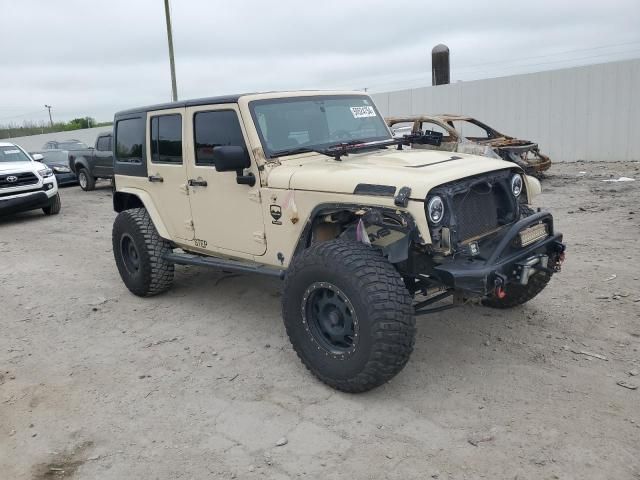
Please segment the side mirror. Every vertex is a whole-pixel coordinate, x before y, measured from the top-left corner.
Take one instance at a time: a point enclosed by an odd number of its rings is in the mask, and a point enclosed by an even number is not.
[[[42,162],[42,161],[44,158],[45,157],[41,154],[35,153],[37,154],[32,154],[31,156],[34,161]]]
[[[255,176],[251,172],[247,175],[243,175],[243,169],[251,167],[250,156],[244,147],[238,146],[218,146],[213,148],[213,162],[216,170],[220,172],[235,171],[237,176],[236,180],[238,184],[254,186],[256,182]]]
[[[248,153],[242,146],[218,146],[213,148],[213,160],[216,170],[220,172],[235,171],[250,167],[251,163]]]

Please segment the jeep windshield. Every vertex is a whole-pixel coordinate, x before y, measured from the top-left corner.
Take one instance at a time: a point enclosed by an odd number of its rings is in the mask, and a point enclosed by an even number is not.
[[[323,96],[282,98],[252,101],[249,107],[265,153],[268,158],[314,151],[321,152],[335,146],[345,144],[353,145],[388,141],[392,138],[386,125],[370,98],[363,95],[328,95]]]
[[[30,159],[22,150],[15,146],[0,146],[0,163],[7,162],[27,162],[31,161]]]

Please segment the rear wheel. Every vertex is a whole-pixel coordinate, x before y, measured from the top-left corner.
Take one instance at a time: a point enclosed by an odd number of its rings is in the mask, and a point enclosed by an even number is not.
[[[306,367],[323,382],[334,388],[347,392],[364,392],[385,383],[397,374],[407,363],[413,348],[415,336],[415,323],[411,298],[400,275],[379,251],[361,243],[333,240],[313,245],[294,260],[287,273],[282,301],[285,326],[293,347]]]
[[[53,198],[52,196],[51,201],[49,206],[43,208],[43,212],[47,215],[54,215],[59,213],[61,209],[61,202],[59,194],[57,193]]]
[[[87,169],[81,167],[78,172],[78,181],[80,186],[82,190],[87,191],[94,190],[95,186],[95,178],[89,173]]]
[[[169,242],[159,236],[146,210],[142,208],[126,210],[118,214],[114,223],[112,235],[112,245],[116,264],[122,279],[129,290],[136,295],[144,297],[151,296],[164,292],[172,285],[174,273],[174,265],[164,259],[164,255],[172,250]]]

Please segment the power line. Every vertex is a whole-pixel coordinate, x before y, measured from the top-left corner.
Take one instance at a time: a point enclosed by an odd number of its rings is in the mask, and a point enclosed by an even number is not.
[[[514,65],[504,67],[495,69],[491,69],[487,71],[481,71],[478,73],[490,74],[493,72],[498,72],[511,69],[538,67],[541,66],[556,64],[560,63],[565,64],[583,60],[587,60],[614,55],[619,55],[640,53],[640,48],[622,52],[606,53],[581,57],[576,57],[569,59],[554,60],[547,62],[543,62],[530,64]],[[574,66],[582,66],[580,65],[571,65]],[[635,56],[630,58],[636,58]]]
[[[44,113],[44,110],[41,109],[41,110],[26,113],[22,114],[12,115],[13,116],[0,117],[0,120],[4,120],[9,119],[21,117],[38,114],[39,113]]]
[[[496,71],[503,71],[508,68],[529,67],[555,63],[568,62],[566,63],[592,58],[596,58],[609,55],[617,55],[633,53],[639,50],[635,49],[626,51],[610,52],[590,56],[555,60],[549,62],[545,62],[532,64],[519,64],[523,61],[541,58],[545,58],[572,53],[599,50],[606,48],[612,48],[624,46],[640,44],[640,40],[636,41],[595,46],[586,48],[568,50],[541,55],[491,62],[485,62],[481,64],[468,65],[453,69],[457,73],[467,74],[471,70],[475,70],[486,75],[492,75]],[[417,80],[427,79],[427,74],[422,72],[405,76],[405,81],[408,77]],[[378,88],[387,85],[397,84],[399,82],[391,81],[371,85],[367,85],[367,88]],[[485,70],[485,66],[498,65],[505,64],[505,67],[501,68]]]
[[[624,46],[640,44],[640,40],[636,41],[616,44],[602,45],[593,47],[556,52],[535,56],[518,58],[515,62],[519,61],[523,61],[541,58],[547,58],[552,56],[563,55],[570,53],[575,53],[602,49],[607,48],[612,48]],[[470,65],[457,69],[462,70],[471,69],[477,67],[484,67],[489,65],[493,65],[507,63],[514,63],[513,59],[509,60],[505,60],[493,62],[487,62],[479,64]],[[623,52],[609,52],[614,54]]]
[[[555,64],[561,64],[558,68],[578,66],[585,66],[583,65],[574,65],[571,63],[592,59],[599,58],[607,56],[624,55],[640,53],[640,49],[633,49],[631,50],[616,52],[610,52],[594,55],[554,60],[548,62],[544,62],[525,64],[515,64],[497,68],[484,70],[477,70],[474,72],[464,72],[465,68],[452,68],[454,73],[463,75],[474,74],[482,75],[488,77],[499,72],[510,70],[502,75],[531,73],[529,72],[514,72],[513,69],[529,68]],[[396,81],[392,81],[366,85],[370,89],[376,89],[391,85],[397,85],[406,81],[430,81],[430,76],[428,72],[421,72],[407,75],[403,78]],[[612,61],[624,60],[638,58],[635,56],[625,58],[621,58],[613,59]],[[528,57],[531,58],[541,58],[539,57]]]

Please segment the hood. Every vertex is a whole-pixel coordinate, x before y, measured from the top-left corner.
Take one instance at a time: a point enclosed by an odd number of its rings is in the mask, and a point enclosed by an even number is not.
[[[379,151],[347,155],[340,162],[320,154],[307,154],[288,159],[270,171],[267,180],[268,187],[274,188],[343,193],[352,194],[358,184],[368,184],[392,186],[397,190],[404,186],[411,187],[411,199],[423,200],[431,189],[444,183],[479,174],[504,169],[519,169],[515,164],[498,159],[452,152],[429,150],[403,150],[388,149]]]
[[[22,161],[20,162],[0,162],[0,172],[28,171],[34,171],[33,164],[35,162],[27,161]]]
[[[483,145],[487,145],[498,148],[519,147],[524,147],[532,149],[538,146],[536,143],[526,140],[517,139],[510,137],[503,137],[494,139],[478,141],[477,143]]]

